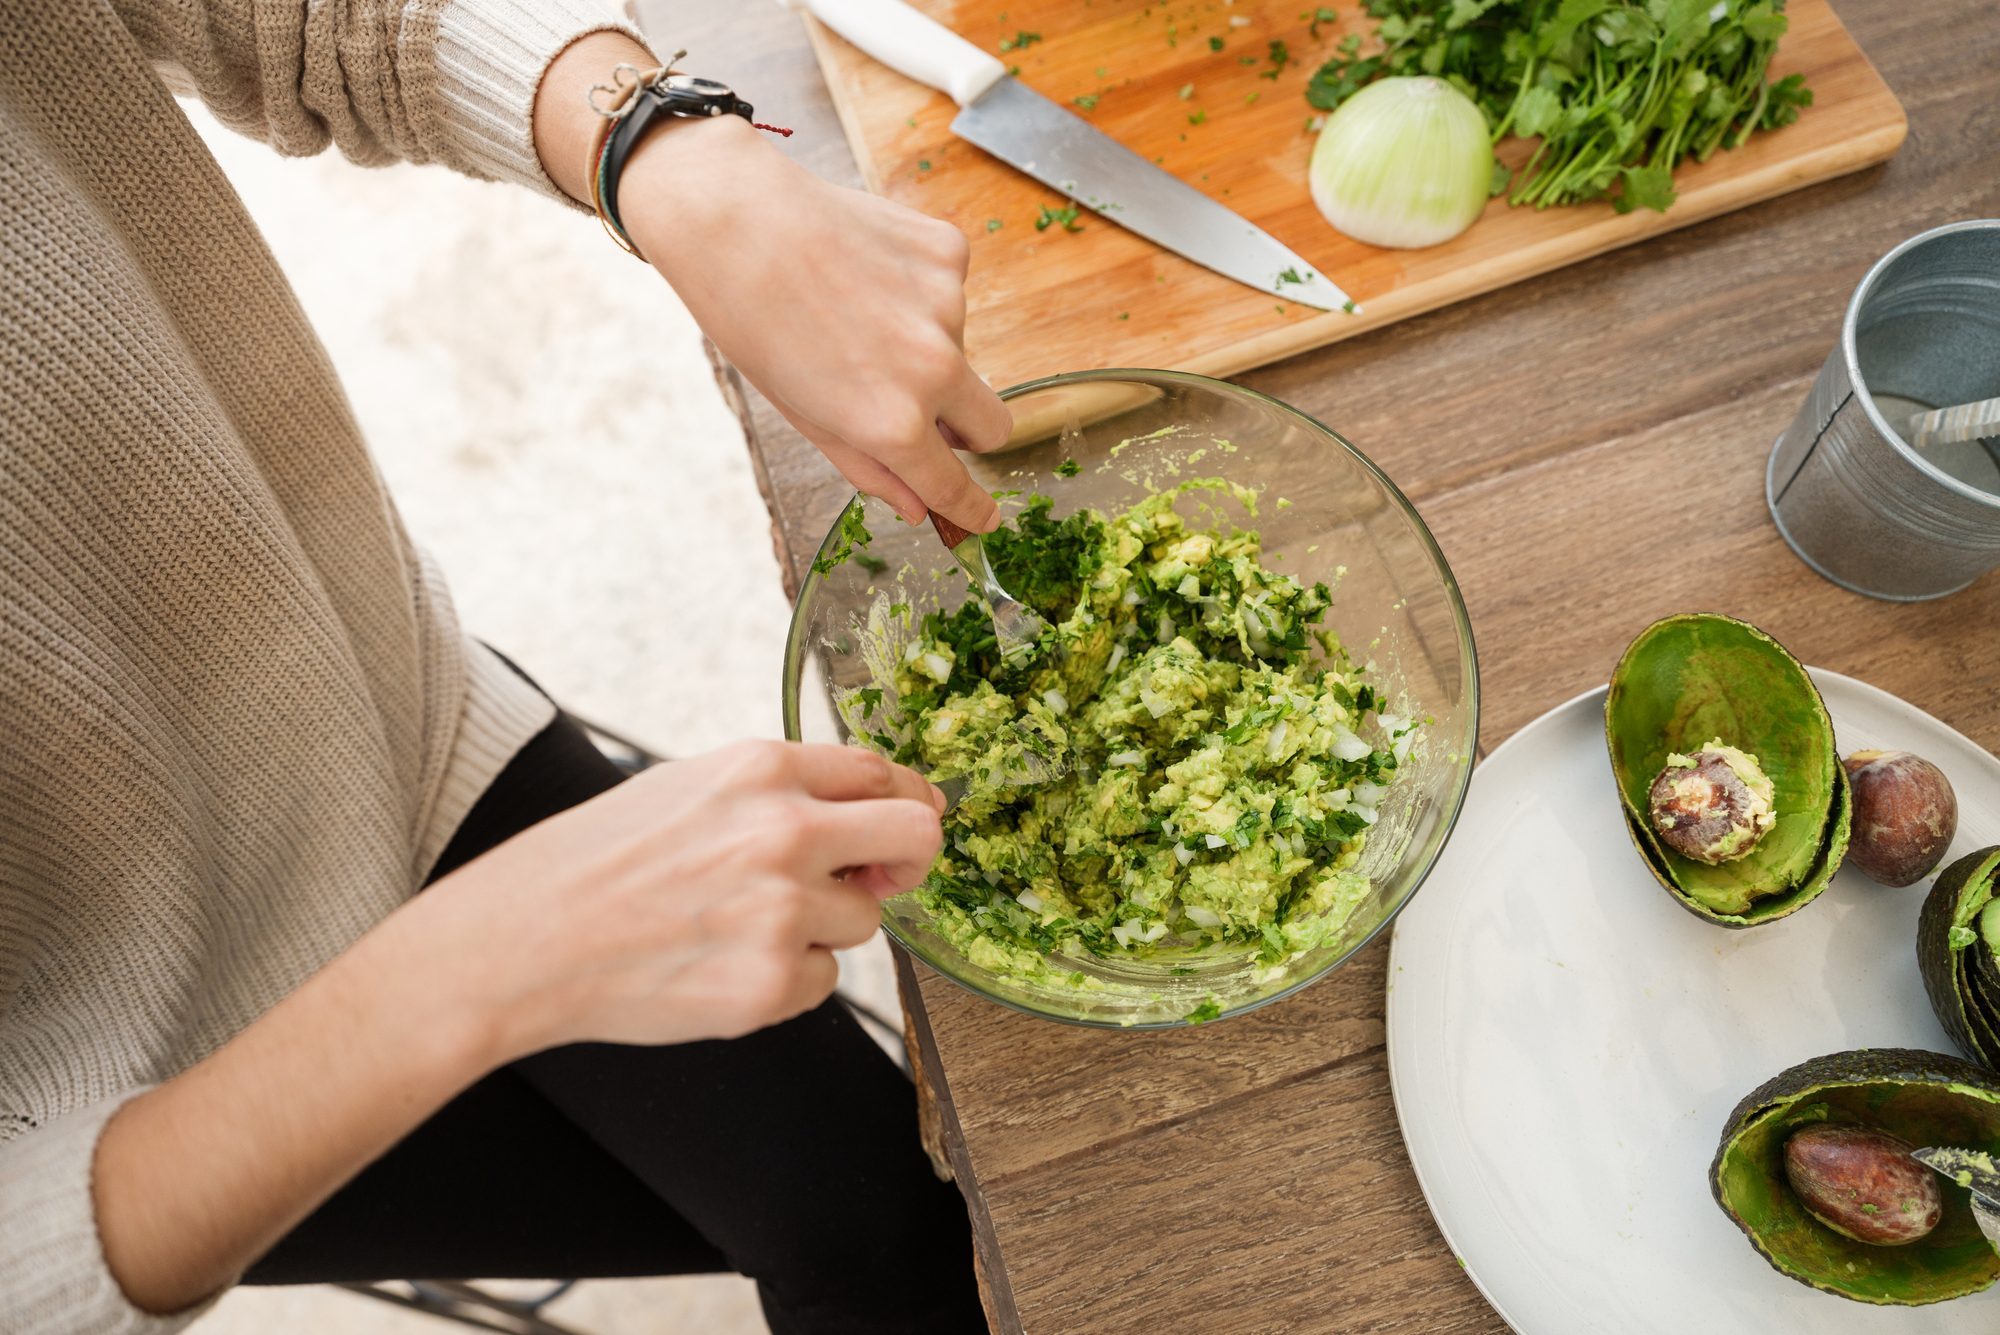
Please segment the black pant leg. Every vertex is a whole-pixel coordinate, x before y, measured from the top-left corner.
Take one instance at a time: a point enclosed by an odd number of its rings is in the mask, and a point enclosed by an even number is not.
[[[692,1228],[712,1251],[682,1249],[673,1225],[655,1220],[635,1229],[639,1236],[559,1268],[567,1276],[678,1272],[708,1267],[713,1256],[756,1280],[775,1335],[916,1332],[939,1335],[986,1331],[973,1276],[968,1219],[958,1191],[935,1179],[921,1150],[909,1083],[842,1008],[831,1002],[806,1016],[741,1039],[653,1048],[595,1044],[556,1049],[525,1060],[489,1079],[513,1079],[620,1165],[664,1213]],[[431,874],[435,881],[528,827],[610,789],[625,778],[572,722],[560,718],[525,746],[469,813]],[[310,1256],[342,1255],[342,1239],[403,1208],[389,1195],[328,1202],[324,1227],[311,1220],[254,1269],[252,1283],[301,1282],[271,1276],[343,1277],[307,1263]],[[357,1278],[549,1275],[542,1260],[509,1271],[479,1264],[479,1232],[462,1216],[438,1231],[463,1230],[465,1250],[446,1271],[393,1266]],[[450,1197],[443,1182],[414,1171],[410,1178],[437,1200]],[[392,1248],[368,1256],[376,1264],[426,1253]],[[518,1256],[525,1242],[496,1244],[496,1259]],[[612,1218],[638,1218],[629,1202],[607,1209]],[[625,1188],[599,1186],[615,1205]],[[645,1254],[669,1258],[640,1270]],[[508,1159],[502,1151],[489,1164],[497,1173]]]
[[[725,1272],[732,1268],[720,1252],[628,1169],[513,1073],[502,1069],[471,1086],[345,1185],[250,1268],[242,1282],[253,1285],[382,1281],[391,1279],[596,1278]]]

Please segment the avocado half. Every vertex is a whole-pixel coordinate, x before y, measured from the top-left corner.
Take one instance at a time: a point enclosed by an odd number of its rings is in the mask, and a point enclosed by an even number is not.
[[[1860,1302],[1906,1306],[1929,1304],[1985,1290],[2000,1277],[2000,1256],[1977,1228],[1966,1188],[1940,1178],[1945,1213],[1937,1228],[1922,1240],[1896,1247],[1876,1246],[1848,1239],[1811,1217],[1786,1182],[1783,1145],[1793,1131],[1816,1122],[1852,1123],[1887,1131],[1916,1146],[1951,1146],[2000,1152],[2000,1078],[1954,1056],[1904,1049],[1843,1051],[1800,1063],[1777,1075],[1743,1099],[1728,1117],[1709,1174],[1717,1203],[1776,1270],[1812,1287]]]
[[[1933,1010],[1956,1045],[1970,1058],[2000,1070],[2000,846],[1993,846],[1961,858],[1941,873],[1925,902],[1919,921],[1917,953],[1919,966]]]
[[[1719,615],[1693,614],[1666,618],[1648,627],[1629,645],[1612,676],[1605,708],[1607,744],[1629,834],[1648,868],[1680,905],[1705,920],[1734,929],[1758,925],[1796,912],[1826,889],[1846,852],[1851,828],[1851,795],[1826,707],[1803,666],[1775,640],[1747,623]],[[1774,786],[1775,825],[1746,856],[1714,866],[1685,858],[1659,842],[1648,819],[1648,791],[1670,754],[1696,751],[1713,738],[1754,754]]]

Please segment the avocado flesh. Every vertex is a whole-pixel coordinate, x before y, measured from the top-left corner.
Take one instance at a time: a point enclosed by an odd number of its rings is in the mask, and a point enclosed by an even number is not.
[[[1927,897],[1920,916],[1917,949],[1920,972],[1934,1012],[1961,1052],[1989,1066],[2000,1068],[2000,966],[1995,959],[1995,938],[2000,935],[2000,917],[1989,913],[1996,903],[1996,888],[2000,888],[2000,845],[1970,853],[1944,870]]]
[[[1754,1092],[1731,1113],[1709,1173],[1716,1201],[1775,1268],[1804,1284],[1857,1301],[1886,1305],[1923,1305],[1982,1291],[2000,1278],[2000,1258],[1977,1227],[1965,1188],[1940,1179],[1945,1214],[1937,1228],[1922,1240],[1896,1247],[1873,1246],[1846,1238],[1813,1218],[1789,1187],[1784,1170],[1783,1147],[1793,1131],[1817,1122],[1853,1123],[1885,1130],[1915,1145],[1946,1145],[1986,1152],[2000,1151],[2000,1078],[1951,1056],[1909,1050],[1883,1049],[1831,1054],[1790,1068]]]
[[[1795,911],[1823,890],[1845,853],[1852,818],[1830,719],[1804,668],[1774,640],[1745,623],[1714,615],[1687,615],[1656,622],[1633,641],[1617,667],[1606,702],[1606,729],[1612,766],[1634,840],[1655,876],[1692,912],[1727,926],[1753,926]],[[1712,737],[1755,755],[1773,785],[1776,821],[1760,842],[1740,858],[1714,866],[1690,860],[1666,848],[1653,833],[1649,817],[1649,786],[1672,754],[1696,751]]]

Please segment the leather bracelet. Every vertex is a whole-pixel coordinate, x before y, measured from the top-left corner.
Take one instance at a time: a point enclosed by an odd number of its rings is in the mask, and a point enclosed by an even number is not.
[[[754,108],[723,84],[700,77],[670,73],[671,65],[641,80],[610,117],[601,145],[593,154],[592,188],[593,202],[615,240],[636,257],[639,253],[620,217],[617,202],[618,187],[631,153],[651,129],[667,120],[712,118],[732,114],[751,121]]]

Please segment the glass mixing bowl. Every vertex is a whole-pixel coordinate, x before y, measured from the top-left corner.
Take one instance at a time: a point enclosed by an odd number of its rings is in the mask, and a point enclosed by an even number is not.
[[[1424,880],[1449,835],[1467,789],[1477,733],[1477,665],[1469,620],[1453,575],[1416,510],[1378,467],[1330,429],[1277,400],[1226,382],[1174,372],[1117,370],[1059,375],[1005,391],[1017,425],[1006,449],[967,460],[980,484],[1003,494],[1002,513],[1013,513],[1031,492],[1051,496],[1057,516],[1083,506],[1118,513],[1160,486],[1195,476],[1221,476],[1262,494],[1254,520],[1218,493],[1203,494],[1224,518],[1262,531],[1267,564],[1308,584],[1323,579],[1335,589],[1326,620],[1398,713],[1429,720],[1389,789],[1358,866],[1372,889],[1337,940],[1272,965],[1259,962],[1253,948],[1171,961],[1081,955],[1061,962],[1091,982],[1028,981],[976,965],[934,929],[914,893],[884,903],[885,930],[919,959],[981,996],[1028,1013],[1089,1026],[1160,1028],[1240,1013],[1299,989],[1339,966],[1394,917]],[[905,525],[880,501],[858,497],[852,504],[873,536],[861,559],[827,564],[841,543],[841,524],[829,532],[795,606],[785,655],[783,708],[788,738],[847,742],[835,694],[874,684],[863,651],[892,603],[907,603],[918,613],[959,604],[967,594],[952,557],[930,528]],[[1071,477],[1057,471],[1068,458],[1081,466]]]

